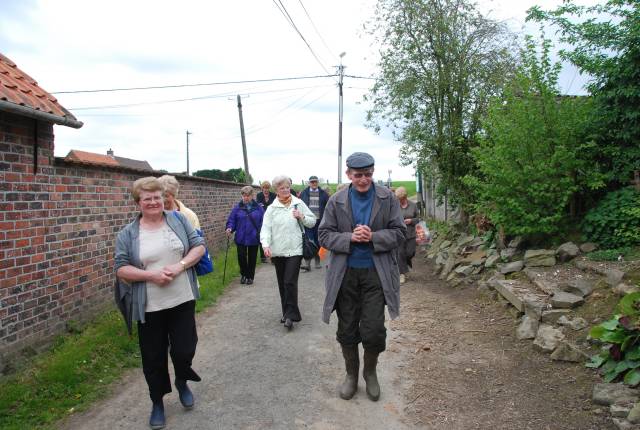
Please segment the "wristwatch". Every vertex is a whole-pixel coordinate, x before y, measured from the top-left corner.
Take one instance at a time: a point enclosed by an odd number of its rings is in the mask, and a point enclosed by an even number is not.
[[[182,266],[184,271],[186,271],[187,266],[185,261],[183,260],[182,260],[179,262]]]

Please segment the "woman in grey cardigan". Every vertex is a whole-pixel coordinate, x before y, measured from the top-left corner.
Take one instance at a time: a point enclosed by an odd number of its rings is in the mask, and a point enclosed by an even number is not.
[[[187,380],[200,381],[200,377],[191,367],[197,343],[195,319],[195,300],[200,297],[194,267],[205,252],[204,239],[200,237],[183,215],[178,212],[165,212],[163,202],[163,185],[156,177],[146,177],[133,182],[132,196],[140,211],[139,215],[119,232],[116,240],[115,269],[119,284],[118,289],[130,288],[132,299],[132,320],[138,322],[138,334],[144,373],[153,405],[149,423],[152,429],[162,429],[165,425],[163,396],[172,391],[168,369],[168,350],[175,370],[175,384],[182,404],[186,409],[194,406],[194,397],[187,384]]]
[[[404,243],[398,249],[398,265],[400,273],[400,284],[406,283],[406,275],[412,267],[412,259],[415,255],[416,249],[416,225],[419,221],[419,214],[416,204],[407,198],[407,190],[403,187],[398,187],[395,192],[396,197],[399,199],[402,215],[407,229]]]

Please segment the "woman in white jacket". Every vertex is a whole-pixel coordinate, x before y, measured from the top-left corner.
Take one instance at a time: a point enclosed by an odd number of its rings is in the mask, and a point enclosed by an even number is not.
[[[277,199],[268,207],[264,216],[260,236],[260,240],[266,256],[271,258],[276,270],[282,309],[282,317],[280,321],[290,330],[293,326],[293,322],[299,322],[301,318],[298,302],[298,278],[302,256],[302,235],[301,224],[309,228],[315,225],[316,218],[303,201],[291,195],[291,180],[285,176],[278,176],[271,181],[276,191]]]

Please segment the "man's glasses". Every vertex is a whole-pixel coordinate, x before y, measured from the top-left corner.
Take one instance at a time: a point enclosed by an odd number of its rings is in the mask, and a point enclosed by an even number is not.
[[[373,176],[373,172],[368,172],[362,173],[358,172],[356,173],[352,173],[352,176],[357,179],[361,179],[363,176],[367,178],[371,178]]]

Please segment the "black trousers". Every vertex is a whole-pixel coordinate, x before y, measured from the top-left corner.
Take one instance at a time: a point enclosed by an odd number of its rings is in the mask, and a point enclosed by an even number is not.
[[[145,323],[138,322],[139,343],[140,347],[144,374],[149,388],[150,397],[152,401],[160,401],[165,394],[172,392],[168,367],[168,351],[173,363],[176,379],[198,381],[202,380],[191,367],[198,340],[195,321],[195,301],[191,300],[172,308],[159,311],[145,313]]]
[[[298,278],[302,256],[292,256],[290,257],[272,257],[272,261],[275,267],[281,301],[282,310],[282,314],[285,319],[287,318],[293,321],[301,321],[301,316],[298,304]]]
[[[258,245],[249,246],[239,245],[237,243],[237,253],[241,276],[243,276],[250,279],[254,279],[255,273],[256,263],[257,257]]]
[[[386,348],[386,334],[384,309],[385,301],[381,282],[375,268],[366,269],[348,268],[346,272],[337,297],[335,307],[338,318],[338,326],[336,336],[338,343],[347,346],[356,345],[361,342],[364,349],[373,352],[383,352]]]

